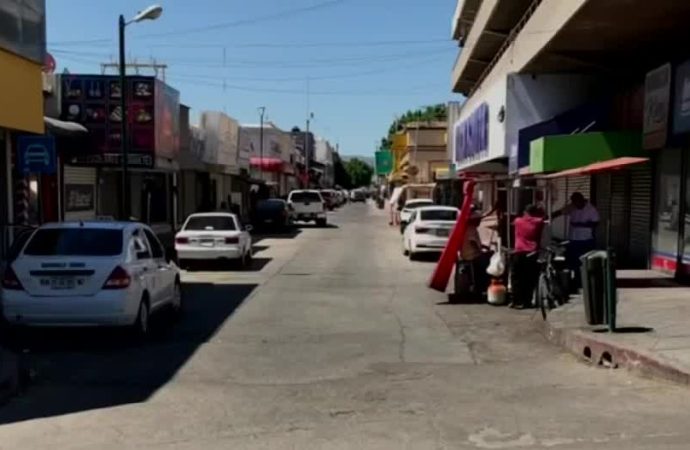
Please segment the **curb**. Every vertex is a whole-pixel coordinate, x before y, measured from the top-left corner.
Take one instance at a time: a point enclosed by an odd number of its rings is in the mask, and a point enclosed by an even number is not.
[[[647,352],[615,343],[605,338],[605,334],[599,335],[585,328],[559,328],[547,321],[542,321],[540,317],[535,326],[548,341],[563,348],[580,359],[593,365],[609,368],[624,368],[633,373],[640,376],[659,379],[690,387],[690,371],[680,368],[671,362],[660,357]]]

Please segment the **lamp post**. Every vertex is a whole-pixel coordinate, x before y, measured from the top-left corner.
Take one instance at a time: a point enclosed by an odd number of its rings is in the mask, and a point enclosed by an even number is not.
[[[306,188],[309,189],[310,187],[310,155],[309,148],[310,138],[309,140],[310,132],[310,125],[311,121],[314,117],[314,113],[309,113],[306,121],[305,144],[305,163],[307,179],[307,184]]]
[[[263,182],[264,178],[264,170],[263,166],[264,162],[264,118],[266,107],[263,106],[258,108],[260,115],[260,137],[259,135],[260,143],[260,162],[259,166],[260,172],[260,177]]]
[[[136,23],[146,20],[155,20],[162,14],[163,8],[159,5],[152,5],[137,13],[135,17],[128,21],[121,14],[119,17],[118,27],[119,33],[119,73],[120,95],[121,123],[121,161],[122,173],[120,203],[120,216],[122,220],[129,220],[130,214],[130,196],[128,166],[128,144],[127,140],[128,128],[127,99],[126,70],[125,47],[125,29],[129,24]]]

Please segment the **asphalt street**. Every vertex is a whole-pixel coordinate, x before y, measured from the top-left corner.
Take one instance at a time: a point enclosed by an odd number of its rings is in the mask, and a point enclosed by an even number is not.
[[[256,238],[254,266],[242,271],[208,268],[184,274],[187,314],[176,324],[160,316],[150,341],[140,345],[126,341],[119,332],[95,330],[45,331],[28,336],[24,358],[33,378],[25,393],[0,407],[0,449],[7,449],[402,449],[651,449],[687,449],[690,438],[690,391],[663,382],[638,378],[623,371],[588,366],[547,343],[530,325],[530,314],[484,305],[448,305],[445,296],[424,287],[433,266],[432,261],[410,262],[403,255],[398,232],[387,227],[385,215],[370,204],[353,204],[331,214],[329,229],[303,227],[290,234]]]

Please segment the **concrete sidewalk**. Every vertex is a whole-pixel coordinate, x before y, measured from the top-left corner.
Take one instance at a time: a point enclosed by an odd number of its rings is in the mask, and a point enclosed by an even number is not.
[[[690,287],[679,285],[666,275],[651,271],[618,271],[618,332],[612,334],[604,331],[602,326],[593,327],[586,325],[582,297],[575,297],[570,303],[551,312],[546,322],[542,321],[541,316],[534,316],[535,324],[543,329],[545,336],[578,356],[598,365],[626,368],[639,374],[660,378],[690,386]]]

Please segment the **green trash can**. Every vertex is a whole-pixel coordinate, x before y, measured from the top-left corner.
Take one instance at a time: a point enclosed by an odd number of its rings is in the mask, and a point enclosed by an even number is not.
[[[583,298],[586,320],[589,325],[602,325],[606,323],[606,316],[607,282],[608,252],[600,250],[593,250],[580,257],[581,263],[581,277],[583,292]]]

